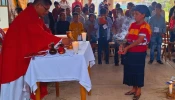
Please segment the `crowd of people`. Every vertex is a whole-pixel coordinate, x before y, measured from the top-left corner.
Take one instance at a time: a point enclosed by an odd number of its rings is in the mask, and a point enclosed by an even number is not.
[[[81,40],[80,36],[83,31],[85,31],[89,34],[87,40],[91,42],[94,53],[95,51],[95,45],[98,40],[98,60],[99,58],[98,63],[100,64],[102,63],[101,58],[101,53],[102,49],[107,47],[108,43],[107,42],[114,41],[115,43],[115,54],[114,61],[116,66],[120,65],[119,64],[118,52],[119,48],[119,43],[115,42],[118,40],[123,40],[126,35],[128,31],[129,27],[132,22],[134,22],[134,7],[135,7],[134,3],[130,2],[127,5],[127,10],[125,11],[121,8],[119,3],[118,2],[113,10],[109,10],[109,6],[111,6],[108,2],[107,0],[104,0],[99,4],[98,9],[98,14],[95,14],[95,6],[92,2],[92,0],[88,0],[88,3],[83,6],[81,2],[77,0],[70,5],[69,1],[65,0],[58,1],[60,2],[55,1],[54,4],[55,8],[50,12],[43,18],[46,26],[52,31],[52,34],[57,35],[65,35],[67,30],[68,31],[72,31],[74,35],[75,40]],[[149,45],[150,49],[150,59],[149,64],[152,64],[154,60],[154,53],[155,49],[157,51],[157,55],[156,59],[158,63],[163,64],[162,60],[161,59],[161,55],[162,37],[164,37],[166,30],[165,12],[162,8],[161,4],[156,2],[152,2],[152,3],[149,7],[150,15],[149,17],[145,17],[145,21],[149,23],[151,27],[153,34],[151,37],[151,40]],[[105,47],[100,46],[101,40],[99,40],[99,34],[98,36],[99,31],[105,32],[102,28],[95,26],[95,24],[100,23],[98,19],[102,16],[107,18],[104,20],[106,20],[108,24],[107,31],[106,30],[107,34],[108,37],[106,42],[105,43]],[[175,41],[175,36],[173,31],[174,25],[174,17],[173,19],[174,6],[170,11],[169,15],[170,29],[170,42],[171,42]],[[106,49],[104,49],[106,63],[109,63],[109,59],[108,56],[110,51]],[[16,10],[18,14],[23,10],[19,8],[18,8]],[[101,10],[102,8],[104,13],[105,12],[107,13],[105,14],[101,14]],[[121,63],[122,65],[124,56],[122,56]],[[79,28],[75,26],[79,26],[81,28]],[[105,8],[106,11],[104,11]],[[33,3],[28,3],[31,4]]]
[[[154,51],[157,50],[157,57],[156,59],[159,64],[163,64],[161,57],[161,50],[162,40],[167,30],[165,18],[165,12],[162,8],[162,5],[159,3],[153,2],[150,7],[143,5],[134,5],[134,3],[130,2],[127,5],[127,10],[125,11],[121,8],[118,2],[113,10],[109,10],[110,5],[107,0],[103,0],[99,5],[98,10],[98,14],[95,14],[95,6],[92,2],[92,0],[88,0],[88,3],[83,6],[79,0],[75,0],[71,7],[69,1],[65,0],[61,0],[60,2],[55,1],[54,4],[55,8],[50,13],[49,10],[52,3],[50,0],[36,0],[32,3],[28,3],[27,7],[24,11],[18,7],[16,10],[18,15],[12,24],[11,24],[4,42],[1,56],[4,62],[0,65],[3,73],[0,79],[1,84],[10,82],[13,80],[20,79],[25,73],[29,63],[29,59],[24,60],[23,56],[29,56],[41,50],[46,49],[49,43],[54,42],[56,43],[61,40],[52,35],[66,35],[66,31],[72,31],[74,41],[81,40],[81,32],[87,32],[87,40],[91,43],[93,51],[96,52],[96,43],[98,46],[98,64],[102,64],[102,51],[104,51],[105,57],[105,63],[109,65],[109,42],[111,41],[115,42],[115,51],[114,62],[116,66],[119,66],[119,55],[118,51],[122,50],[121,62],[124,66],[124,73],[123,84],[133,86],[132,90],[124,94],[127,95],[134,95],[132,100],[138,100],[141,95],[141,89],[144,85],[144,75],[145,61],[147,52],[147,48],[148,42],[150,45],[150,59],[149,64],[152,64],[154,60]],[[170,42],[175,42],[175,10],[175,5],[170,11],[169,20],[170,38]],[[6,73],[10,66],[16,65],[15,66],[9,75]],[[11,58],[12,63],[8,63],[9,59],[9,54],[14,55]],[[121,44],[125,39],[127,42],[123,48]],[[2,42],[4,38],[4,34],[2,34],[0,42]],[[68,40],[64,39],[61,41],[66,44]],[[12,50],[18,52],[15,54],[8,50]],[[16,29],[20,27],[24,27],[19,30]],[[21,66],[25,67],[21,70]],[[5,76],[8,78],[1,78]],[[27,23],[25,21],[28,19]],[[23,61],[22,63],[18,61]],[[14,47],[18,46],[19,48]],[[10,84],[6,84],[7,86]]]

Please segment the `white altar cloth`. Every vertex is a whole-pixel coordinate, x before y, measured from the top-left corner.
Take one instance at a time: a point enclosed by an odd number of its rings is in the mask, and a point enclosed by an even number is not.
[[[25,76],[24,77],[25,82],[30,86],[32,92],[34,92],[37,88],[37,82],[52,82],[71,81],[79,81],[79,82],[88,92],[90,91],[92,87],[90,77],[88,71],[88,69],[89,63],[91,68],[95,63],[95,60],[90,43],[88,41],[86,42],[81,42],[83,41],[79,42],[80,48],[78,52],[78,54],[74,54],[72,50],[68,50],[65,54],[61,54],[51,55],[47,54],[46,56],[38,56],[33,59],[31,59],[28,69]]]

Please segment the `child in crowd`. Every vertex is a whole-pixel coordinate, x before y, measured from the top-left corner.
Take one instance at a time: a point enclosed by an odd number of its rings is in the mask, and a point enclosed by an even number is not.
[[[85,19],[82,14],[81,8],[80,7],[76,7],[75,10],[75,12],[79,14],[79,22],[81,22],[84,26],[85,22]]]
[[[77,12],[73,13],[73,20],[70,25],[69,28],[70,31],[72,31],[74,40],[77,40],[75,41],[80,40],[81,40],[81,34],[84,30],[83,24],[80,22],[79,21],[79,13],[75,13]]]
[[[86,32],[87,30],[88,41],[90,41],[93,51],[94,52],[95,52],[96,42],[97,42],[96,29],[94,28],[95,24],[95,15],[93,14],[89,14],[89,19],[86,21],[85,26]]]
[[[95,27],[97,30],[98,46],[98,64],[102,64],[102,60],[101,56],[102,54],[102,50],[106,51],[105,52],[105,60],[106,64],[109,64],[109,42],[108,42],[110,38],[110,33],[112,25],[112,20],[108,17],[107,16],[107,10],[104,8],[103,7],[100,11],[100,15],[98,19],[97,19],[95,23]]]
[[[66,8],[66,21],[68,21],[69,23],[73,20],[72,19],[70,8]]]

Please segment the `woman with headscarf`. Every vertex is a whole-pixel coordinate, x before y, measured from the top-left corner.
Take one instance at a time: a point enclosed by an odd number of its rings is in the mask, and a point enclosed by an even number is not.
[[[124,94],[127,95],[134,95],[133,98],[133,100],[137,100],[140,98],[141,94],[141,89],[144,85],[144,73],[145,63],[146,57],[147,45],[150,40],[151,34],[151,30],[150,26],[146,21],[145,23],[144,18],[150,16],[150,13],[148,7],[144,5],[137,5],[134,9],[134,14],[135,22],[131,24],[130,29],[129,27],[128,33],[126,37],[127,43],[128,44],[123,50],[123,54],[127,54],[125,55],[124,66],[124,77],[123,84],[134,87],[128,92]]]

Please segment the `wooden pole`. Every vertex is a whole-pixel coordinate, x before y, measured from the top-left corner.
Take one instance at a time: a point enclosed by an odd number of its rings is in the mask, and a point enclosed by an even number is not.
[[[89,63],[88,69],[90,80],[91,78],[91,70],[90,65]],[[91,96],[91,89],[88,93],[89,96]]]
[[[56,97],[59,97],[59,82],[55,82],[56,90]]]
[[[37,82],[37,85],[38,87],[36,91],[36,95],[35,98],[36,96],[36,100],[40,100],[40,82]]]
[[[85,88],[81,85],[80,86],[80,90],[81,100],[86,100],[86,92]]]

